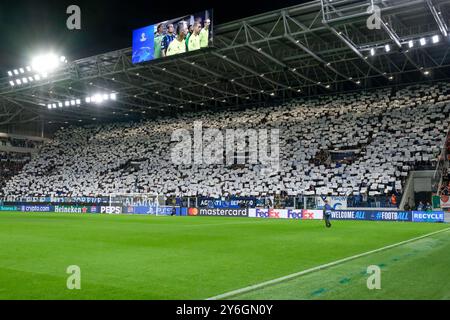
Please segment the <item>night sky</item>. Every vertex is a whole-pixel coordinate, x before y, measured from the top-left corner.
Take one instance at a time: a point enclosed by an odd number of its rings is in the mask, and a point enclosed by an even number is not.
[[[161,0],[157,1],[149,0],[145,1],[133,0],[92,0],[88,1],[66,0],[0,0],[0,69],[3,73],[12,68],[24,66],[38,52],[52,50],[67,56],[70,61],[131,46],[131,38],[132,30],[162,21],[211,8],[214,8],[214,21],[215,25],[290,6],[310,1],[292,0],[252,0],[206,1],[202,0],[192,1],[173,1]],[[82,30],[69,31],[66,27],[66,21],[69,16],[66,12],[67,7],[73,4],[80,6],[82,15]]]

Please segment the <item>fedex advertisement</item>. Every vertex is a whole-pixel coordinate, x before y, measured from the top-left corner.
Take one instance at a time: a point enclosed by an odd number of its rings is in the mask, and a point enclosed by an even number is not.
[[[319,220],[323,219],[323,210],[305,210],[271,209],[249,209],[249,217],[254,218],[284,219],[309,220]]]

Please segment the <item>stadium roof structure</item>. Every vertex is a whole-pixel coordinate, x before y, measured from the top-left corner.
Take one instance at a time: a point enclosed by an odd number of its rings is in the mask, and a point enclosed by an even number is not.
[[[127,48],[71,62],[45,79],[12,86],[10,76],[0,77],[0,125],[41,121],[52,123],[87,122],[172,115],[177,112],[245,105],[255,105],[298,97],[393,85],[400,85],[422,81],[445,79],[450,77],[450,41],[448,24],[450,12],[450,0],[368,0],[362,1],[340,0],[321,0],[282,9],[221,25],[215,26],[214,47],[196,52],[136,65],[131,63],[132,48]],[[118,93],[116,100],[100,105],[87,104],[84,99],[97,93],[104,94]],[[60,106],[61,101],[80,99],[76,106]],[[48,105],[58,106],[49,110]]]

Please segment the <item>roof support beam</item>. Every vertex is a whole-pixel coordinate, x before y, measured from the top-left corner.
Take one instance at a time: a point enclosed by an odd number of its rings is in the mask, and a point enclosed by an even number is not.
[[[433,0],[426,0],[427,4],[439,28],[443,36],[446,37],[448,36],[448,27],[445,22],[444,20],[435,7],[432,1]]]

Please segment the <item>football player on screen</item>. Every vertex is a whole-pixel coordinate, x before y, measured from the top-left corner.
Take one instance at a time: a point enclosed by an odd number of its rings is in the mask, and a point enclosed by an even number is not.
[[[186,52],[186,44],[185,39],[187,35],[188,31],[187,24],[185,21],[180,21],[177,26],[177,35],[175,39],[171,42],[167,50],[166,56],[171,56],[180,54]]]
[[[163,38],[161,44],[161,56],[163,57],[167,56],[167,52],[168,48],[171,43],[176,37],[175,33],[174,32],[174,25],[170,23],[170,24],[167,25],[167,33]]]

